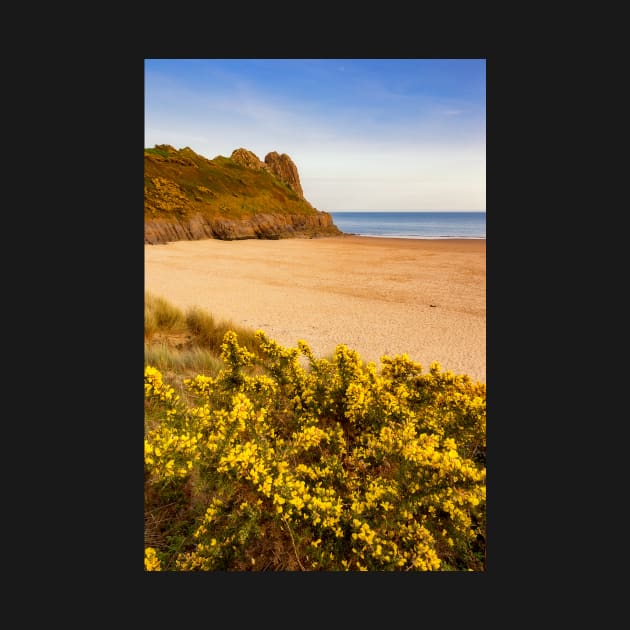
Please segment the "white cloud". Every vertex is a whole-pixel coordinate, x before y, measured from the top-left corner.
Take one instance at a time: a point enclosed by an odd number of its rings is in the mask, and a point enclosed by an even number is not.
[[[333,112],[308,101],[297,103],[262,94],[246,82],[238,81],[230,91],[223,88],[204,93],[181,88],[172,81],[158,80],[152,76],[151,97],[145,109],[145,146],[167,143],[179,148],[186,146],[211,159],[218,155],[229,156],[234,149],[242,147],[254,152],[261,160],[271,151],[288,154],[296,164],[306,198],[316,207],[323,210],[360,209],[470,209],[485,210],[485,121],[468,126],[464,108],[417,100],[417,113],[391,117],[385,103],[402,102],[407,98],[386,89],[380,83],[363,84],[363,89],[370,88],[378,97],[377,105],[339,107]]]

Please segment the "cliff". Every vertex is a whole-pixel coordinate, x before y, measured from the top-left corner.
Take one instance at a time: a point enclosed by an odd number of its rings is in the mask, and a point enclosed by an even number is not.
[[[211,160],[197,154],[188,147],[178,150],[169,145],[157,145],[152,149],[144,149],[144,240],[147,245],[177,240],[195,240],[209,238],[228,240],[257,238],[272,239],[297,237],[306,238],[343,234],[334,224],[330,214],[316,209],[304,197],[297,168],[288,155],[271,152],[262,161],[252,152],[242,148],[235,150],[229,159],[219,155]]]

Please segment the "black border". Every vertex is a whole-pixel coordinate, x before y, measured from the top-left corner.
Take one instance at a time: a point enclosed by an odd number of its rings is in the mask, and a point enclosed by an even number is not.
[[[518,223],[532,213],[531,197],[518,195],[530,183],[523,174],[532,172],[526,137],[532,128],[521,99],[524,66],[489,52],[487,46],[452,47],[452,40],[432,50],[413,50],[415,41],[403,38],[377,52],[343,43],[324,50],[322,32],[313,51],[266,48],[264,55],[246,45],[230,54],[202,53],[203,45],[184,54],[147,47],[148,53],[107,64],[109,81],[93,84],[90,98],[97,109],[90,121],[97,130],[91,146],[77,144],[91,156],[89,165],[76,165],[87,182],[91,201],[75,222],[86,227],[72,266],[93,288],[91,293],[76,286],[76,304],[99,316],[99,324],[90,323],[80,329],[79,349],[94,343],[96,358],[92,361],[86,357],[80,386],[90,392],[85,403],[91,411],[80,426],[85,429],[87,455],[79,463],[88,484],[88,500],[79,507],[89,525],[89,533],[76,544],[98,548],[95,572],[106,567],[144,602],[160,601],[160,589],[174,601],[222,603],[241,600],[237,610],[272,619],[283,606],[310,613],[322,596],[332,611],[339,605],[352,618],[362,612],[372,619],[371,604],[383,601],[384,621],[393,622],[396,606],[407,606],[422,620],[422,603],[440,607],[448,617],[454,602],[466,617],[483,616],[492,604],[487,596],[507,589],[506,577],[539,568],[531,521],[540,517],[539,508],[532,504],[531,477],[524,479],[533,457],[531,441],[541,429],[530,427],[536,416],[536,403],[521,403],[533,394],[527,383],[537,368],[532,351],[538,341],[526,320],[535,313],[524,292],[533,290],[537,266],[530,236]],[[144,146],[144,57],[315,58],[485,58],[487,62],[487,126],[488,480],[488,570],[482,574],[308,574],[148,574],[143,571],[141,534],[142,486],[134,481],[141,473],[138,418],[143,414],[139,382],[143,363],[140,329],[143,325],[143,233],[140,143]],[[417,31],[421,40],[425,25]]]

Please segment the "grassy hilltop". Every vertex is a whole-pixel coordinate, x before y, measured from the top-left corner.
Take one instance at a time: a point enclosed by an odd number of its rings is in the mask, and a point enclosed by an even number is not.
[[[267,165],[250,152],[243,149],[236,150],[230,158],[219,156],[209,160],[187,147],[178,150],[169,145],[158,145],[144,150],[145,242],[206,238],[236,239],[241,238],[281,238],[297,236],[340,235],[328,213],[317,210],[302,195],[297,170],[288,156],[274,154],[288,173],[284,181]]]

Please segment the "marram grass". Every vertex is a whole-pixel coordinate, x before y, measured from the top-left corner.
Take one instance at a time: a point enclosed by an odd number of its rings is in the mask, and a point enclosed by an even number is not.
[[[218,362],[225,333],[230,330],[236,332],[242,344],[250,351],[258,353],[258,343],[254,330],[236,325],[231,320],[218,320],[211,314],[196,306],[190,307],[184,311],[173,305],[164,298],[145,291],[144,308],[145,363],[152,353],[160,354],[164,361],[175,363],[186,361],[188,367],[194,368],[191,357],[196,353],[200,360],[199,369],[203,371],[208,361],[208,353]],[[189,352],[189,357],[179,357],[175,355]]]
[[[211,376],[202,374],[180,379],[177,389],[157,367],[145,361],[145,429],[144,452],[145,486],[145,570],[159,571],[485,571],[486,385],[431,365],[427,374],[406,355],[382,358],[379,371],[374,363],[363,363],[357,353],[340,344],[330,359],[316,359],[307,343],[300,341],[297,348],[283,348],[260,331],[255,332],[255,353],[240,344],[237,333],[230,330],[223,335],[220,358],[222,367]]]

